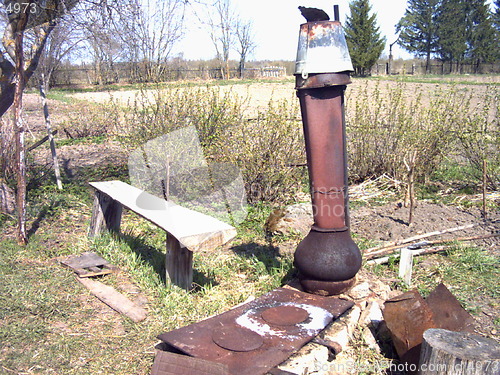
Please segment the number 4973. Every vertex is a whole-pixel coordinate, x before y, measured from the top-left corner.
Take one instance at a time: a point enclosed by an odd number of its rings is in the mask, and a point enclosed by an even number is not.
[[[37,4],[36,3],[24,2],[21,3],[12,1],[6,6],[6,11],[9,13],[36,13]]]

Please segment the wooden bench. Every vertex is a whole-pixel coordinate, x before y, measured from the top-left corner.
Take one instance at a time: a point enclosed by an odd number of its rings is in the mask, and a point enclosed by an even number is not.
[[[167,236],[166,245],[166,279],[173,284],[185,289],[190,289],[193,278],[192,260],[194,251],[205,250],[210,250],[224,244],[236,236],[236,229],[230,225],[210,216],[194,211],[157,197],[137,188],[120,181],[90,182],[90,184],[95,190],[95,196],[92,217],[89,232],[89,237],[96,237],[104,230],[119,232],[123,207],[127,208],[166,231]],[[138,198],[141,203],[138,205]]]

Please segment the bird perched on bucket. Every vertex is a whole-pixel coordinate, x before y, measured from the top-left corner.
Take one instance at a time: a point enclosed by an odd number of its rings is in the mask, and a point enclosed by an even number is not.
[[[328,14],[322,10],[321,9],[304,7],[303,6],[299,6],[298,8],[303,16],[306,18],[307,22],[326,21],[330,20],[330,18]]]

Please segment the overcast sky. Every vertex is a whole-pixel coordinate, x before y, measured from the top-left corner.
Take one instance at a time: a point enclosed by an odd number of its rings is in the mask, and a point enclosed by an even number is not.
[[[237,11],[243,18],[251,20],[253,24],[257,47],[251,59],[260,60],[295,60],[299,29],[299,25],[305,22],[298,9],[299,5],[324,9],[333,20],[333,5],[338,3],[340,10],[340,19],[343,24],[349,11],[349,0],[232,0]],[[182,51],[185,59],[212,59],[215,55],[214,49],[210,39],[205,31],[201,30],[196,21],[188,16],[186,26],[186,34],[184,38],[176,49],[177,52]],[[377,19],[382,35],[386,36],[387,42],[385,53],[388,55],[389,44],[395,40],[395,25],[404,14],[406,7],[406,0],[371,0],[372,9],[377,15]],[[396,45],[392,48],[394,57],[410,58],[411,56]],[[232,58],[237,58],[237,54],[233,54]]]

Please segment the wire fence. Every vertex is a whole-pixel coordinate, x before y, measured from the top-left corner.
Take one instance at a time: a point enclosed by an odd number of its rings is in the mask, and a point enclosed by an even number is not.
[[[203,67],[192,69],[184,67],[180,68],[158,67],[146,68],[131,66],[121,66],[98,70],[93,66],[72,66],[58,69],[53,75],[51,82],[51,86],[66,85],[92,84],[127,83],[154,82],[163,82],[187,80],[201,80],[222,79],[226,77],[226,73],[224,68],[215,68]],[[245,68],[241,70],[234,68],[229,69],[229,78],[235,78],[253,79],[266,78],[276,78],[285,77],[287,74],[286,68],[282,66],[267,66],[258,68]]]

